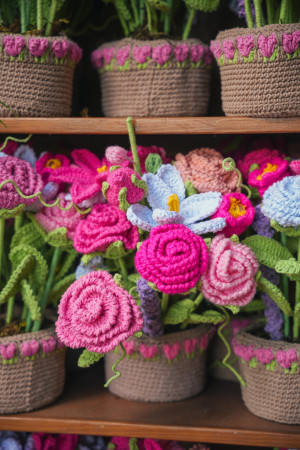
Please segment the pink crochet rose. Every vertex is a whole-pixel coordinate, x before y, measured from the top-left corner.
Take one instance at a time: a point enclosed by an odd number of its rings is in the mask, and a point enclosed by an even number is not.
[[[263,364],[270,364],[271,362],[274,358],[272,348],[259,348],[255,350],[255,355],[258,361],[262,363]]]
[[[110,64],[112,59],[114,55],[114,48],[102,48],[102,53],[106,64]]]
[[[179,342],[175,342],[174,344],[164,344],[163,349],[163,351],[165,355],[170,361],[175,360],[180,350],[181,345],[180,344]]]
[[[146,346],[145,344],[141,344],[139,347],[139,350],[143,357],[144,357],[147,359],[153,359],[158,353],[158,349],[156,345],[155,344],[151,346]]]
[[[75,208],[73,207],[63,212],[57,205],[53,207],[45,207],[40,211],[35,214],[35,220],[42,226],[44,230],[48,233],[56,229],[63,227],[67,229],[67,238],[73,240],[75,231],[78,225],[84,216],[77,212]],[[65,208],[70,205],[70,201],[65,200],[65,193],[60,193],[57,198],[59,198],[61,207]]]
[[[210,49],[210,48],[207,47],[205,50],[204,59],[204,63],[208,66],[210,66],[214,60],[213,54],[212,53]]]
[[[196,349],[198,341],[195,337],[194,339],[185,339],[184,344],[184,350],[186,354],[190,355],[194,353]]]
[[[295,349],[290,349],[286,351],[280,350],[277,351],[275,356],[277,361],[283,368],[288,369],[290,368],[293,362],[297,362],[298,360],[298,358],[297,353]]]
[[[67,167],[70,165],[70,161],[68,157],[62,154],[54,154],[47,152],[38,160],[36,162],[36,172],[42,176],[44,183],[47,183],[52,172],[62,167]]]
[[[191,46],[190,50],[190,54],[192,62],[197,63],[200,61],[204,54],[204,50],[203,46],[199,44],[200,45],[197,45]]]
[[[129,356],[134,354],[135,352],[134,342],[132,340],[127,342],[125,340],[123,343],[127,356],[128,354]]]
[[[76,43],[72,43],[70,49],[70,55],[73,62],[77,63],[81,60],[82,56],[82,50]]]
[[[3,38],[4,48],[5,50],[8,55],[13,57],[17,57],[25,46],[26,44],[24,37],[20,36],[15,37],[15,38],[11,36],[6,36]]]
[[[103,54],[101,50],[94,50],[91,55],[91,60],[93,67],[94,67],[98,69],[102,69],[104,65],[104,61]]]
[[[111,244],[118,241],[122,241],[126,250],[133,249],[136,247],[139,237],[137,227],[133,226],[127,219],[125,213],[114,206],[110,204],[99,204],[94,206],[91,212],[86,219],[82,220],[78,225],[75,231],[74,240],[74,248],[80,253],[89,253],[97,251],[104,252],[109,246]]]
[[[261,165],[259,169],[256,169],[251,172],[248,177],[248,181],[249,185],[257,188],[260,195],[262,197],[264,193],[270,186],[276,182],[281,180],[286,177],[290,175],[289,166],[289,161],[276,157],[271,157],[268,161]]]
[[[291,54],[295,52],[297,50],[300,43],[300,32],[298,29],[296,32],[295,30],[292,34],[284,33],[283,33],[282,37],[282,41],[283,47],[286,53]]]
[[[173,161],[167,155],[165,149],[161,147],[153,146],[145,147],[147,146],[137,146],[138,154],[140,160],[141,170],[142,173],[146,173],[146,171],[145,162],[149,154],[154,153],[154,154],[158,154],[162,159],[162,163],[165,164],[171,163]],[[132,153],[130,150],[128,153],[128,158],[132,159],[133,157]],[[131,168],[133,168],[133,166],[131,163]]]
[[[44,353],[47,354],[53,352],[54,352],[56,345],[56,341],[52,335],[50,338],[51,339],[45,340],[43,339],[41,342],[43,350]]]
[[[140,64],[144,64],[147,60],[147,59],[151,57],[151,48],[152,47],[144,45],[146,46],[137,46],[133,47],[133,56],[136,61]]]
[[[232,37],[227,40],[223,40],[223,48],[225,56],[229,59],[234,59],[235,49]]]
[[[59,315],[56,325],[57,336],[68,346],[72,348],[80,348],[84,347],[93,352],[105,353],[110,351],[132,335],[142,329],[143,323],[141,312],[135,301],[127,291],[117,285],[110,274],[104,270],[100,270],[95,272],[91,272],[75,281],[67,290],[61,299],[58,310]]]
[[[152,57],[155,62],[160,65],[162,65],[166,63],[169,59],[171,55],[172,51],[171,45],[169,44],[164,44],[164,45],[153,48],[152,53]]]
[[[250,200],[242,193],[230,193],[223,196],[222,202],[218,210],[211,218],[224,217],[226,220],[226,227],[221,231],[226,237],[230,237],[234,234],[240,235],[251,225],[254,219],[255,215],[255,209],[252,205]]]
[[[185,293],[195,286],[207,266],[208,256],[206,244],[201,237],[196,235],[182,224],[167,224],[153,228],[148,239],[143,242],[135,257],[135,264],[138,271],[143,278],[154,283],[160,291],[168,294]]]
[[[221,234],[213,238],[209,251],[209,261],[206,269],[201,278],[202,284],[201,289],[205,298],[213,303],[220,305],[230,305],[243,306],[249,303],[254,297],[256,290],[256,283],[255,276],[259,267],[256,257],[250,248],[242,244],[236,244]]]
[[[258,39],[258,47],[260,51],[263,56],[268,58],[272,56],[274,51],[277,44],[277,39],[275,33],[272,33],[270,36],[266,37],[264,35],[260,35]]]
[[[43,38],[30,38],[29,41],[28,47],[30,52],[33,56],[37,58],[43,56],[48,48],[49,48],[49,43],[47,39]]]
[[[117,51],[117,55],[116,56],[117,62],[120,66],[124,66],[124,65],[126,61],[129,57],[130,47],[128,44],[127,46],[123,48],[119,48]]]
[[[268,162],[270,158],[275,157],[281,157],[282,159],[286,156],[277,150],[272,150],[268,148],[260,148],[247,153],[245,157],[237,161],[237,167],[241,172],[244,180],[248,182],[248,178],[251,166],[256,165],[260,166],[266,162]]]
[[[52,43],[52,51],[53,53],[56,57],[58,59],[64,58],[67,54],[68,51],[70,47],[70,43],[66,40],[64,39],[60,41],[58,40],[54,40]]]
[[[13,358],[14,358],[16,350],[17,349],[15,343],[12,342],[7,345],[8,346],[0,345],[0,353],[3,359],[5,360],[9,360]]]
[[[243,36],[245,37],[239,36],[236,39],[237,47],[242,56],[247,57],[248,57],[250,53],[254,48],[255,44],[254,43],[254,39],[253,35],[248,35],[250,36]]]
[[[189,48],[187,44],[185,43],[184,43],[180,45],[176,45],[174,48],[174,53],[175,57],[179,63],[181,63],[185,60],[186,60],[189,54]]]
[[[23,342],[21,345],[21,350],[24,356],[25,356],[29,358],[33,356],[38,352],[39,348],[39,342],[34,339],[31,341]]]
[[[129,168],[120,168],[109,173],[106,181],[110,187],[106,190],[105,195],[109,203],[115,206],[119,207],[119,194],[122,188],[126,187],[127,191],[126,198],[128,203],[131,204],[137,203],[144,198],[145,194],[145,190],[139,187],[134,185],[131,180],[132,175],[135,175],[140,181],[141,178],[135,171]]]
[[[219,42],[215,41],[211,41],[210,49],[215,58],[216,59],[220,59],[222,55],[222,50],[220,46]]]

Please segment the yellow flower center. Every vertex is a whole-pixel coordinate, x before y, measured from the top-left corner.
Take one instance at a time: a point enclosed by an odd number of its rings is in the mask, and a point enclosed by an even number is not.
[[[229,214],[235,218],[237,218],[246,214],[246,209],[245,205],[242,204],[240,200],[233,197],[231,197],[230,200]]]
[[[50,168],[54,170],[61,167],[62,164],[60,160],[55,158],[51,159],[49,159],[46,163],[46,168]]]
[[[99,174],[105,171],[107,171],[107,166],[105,165],[102,166],[97,168],[97,171]]]
[[[179,200],[177,195],[175,194],[173,194],[169,196],[168,202],[169,210],[172,211],[177,211],[175,212],[179,213]]]
[[[257,180],[262,180],[262,177],[267,173],[275,172],[277,170],[278,166],[279,165],[269,163],[268,162],[266,167],[261,174],[257,176]]]

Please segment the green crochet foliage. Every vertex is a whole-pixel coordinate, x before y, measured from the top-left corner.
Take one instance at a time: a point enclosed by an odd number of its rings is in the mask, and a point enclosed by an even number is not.
[[[9,299],[9,298],[14,296],[20,289],[20,283],[23,278],[28,277],[34,265],[34,259],[29,255],[23,259],[20,264],[15,267],[12,271],[9,279],[4,287],[0,293],[0,304],[6,303]]]
[[[235,305],[226,305],[225,307],[229,310],[234,314],[238,314],[240,311],[240,307]]]
[[[244,314],[244,312],[249,313],[255,313],[261,311],[265,309],[265,306],[262,300],[260,299],[253,299],[250,303],[242,307],[241,310]]]
[[[191,300],[187,298],[179,301],[169,307],[164,317],[163,322],[166,325],[170,325],[168,324],[174,325],[182,323],[187,319],[191,316],[190,315],[194,310],[194,302]]]
[[[16,217],[19,214],[24,210],[25,206],[25,204],[23,203],[19,205],[12,209],[6,209],[4,208],[0,209],[0,219],[7,219]]]
[[[276,272],[278,273],[287,275],[292,281],[300,281],[300,262],[296,261],[295,257],[288,260],[282,260],[277,263],[275,267]]]
[[[48,233],[44,230],[42,226],[39,224],[35,218],[34,214],[28,213],[28,216],[31,220],[36,229],[40,234],[43,238],[46,243],[53,247],[58,247],[64,249],[72,248],[73,246],[73,241],[67,238],[67,230],[65,227],[61,227],[53,230]]]
[[[78,366],[81,367],[86,368],[84,367],[89,367],[96,362],[97,362],[105,355],[94,352],[90,352],[88,349],[84,349],[82,353],[79,358],[78,362]]]
[[[170,9],[169,5],[165,2],[161,0],[147,0],[150,5],[151,6],[156,9],[160,11],[166,12],[170,10]]]
[[[123,187],[120,191],[118,195],[119,205],[119,209],[125,212],[127,211],[130,206],[130,205],[127,200],[127,188],[125,187]]]
[[[221,322],[225,320],[226,316],[217,311],[213,310],[209,310],[207,311],[206,311],[201,314],[192,313],[189,318],[188,323],[193,324],[204,323],[208,323],[216,325]]]
[[[287,248],[283,247],[280,243],[272,239],[257,235],[247,237],[242,243],[250,247],[255,254],[260,264],[262,264],[270,268],[274,269],[277,263],[281,260],[287,260],[294,257]]]
[[[277,286],[274,285],[269,281],[261,276],[258,281],[258,287],[261,291],[266,293],[267,295],[273,299],[273,300],[279,307],[283,312],[285,314],[290,317],[291,317],[293,316],[293,312],[291,307],[288,301],[284,296]]]
[[[74,248],[66,251],[63,263],[55,277],[54,282],[56,283],[62,279],[69,271],[72,267],[78,255]]]
[[[51,303],[56,304],[61,298],[64,293],[68,288],[75,280],[75,274],[73,273],[66,276],[60,280],[55,283],[51,290],[49,294],[48,299]]]
[[[271,220],[270,223],[273,228],[277,231],[282,232],[288,236],[293,237],[300,237],[300,226],[299,228],[289,227],[283,227],[276,222],[275,220]]]
[[[32,222],[29,222],[21,227],[14,235],[12,238],[11,244],[11,248],[15,247],[22,244],[34,247],[34,248],[39,249],[45,244],[45,240],[41,234],[36,232],[36,228]]]
[[[109,187],[109,183],[105,181],[102,184],[102,193],[105,199],[107,199],[106,193]]]
[[[141,277],[142,276],[138,273],[134,273],[129,275],[128,276],[128,280],[135,284],[137,283],[137,282]]]
[[[295,307],[294,313],[295,317],[300,318],[300,303],[297,303]]]
[[[185,184],[186,194],[187,198],[188,197],[190,196],[198,193],[197,189],[195,188],[191,181],[187,181],[183,184]]]
[[[33,291],[31,287],[26,279],[22,279],[21,282],[21,293],[24,304],[27,306],[30,313],[31,318],[33,321],[40,320],[41,318],[41,310],[36,296],[35,296]]]
[[[116,241],[110,245],[104,253],[99,252],[101,253],[99,254],[105,258],[112,259],[118,259],[127,255],[129,253],[125,249],[122,241]]]
[[[148,189],[147,184],[144,180],[140,179],[134,174],[131,175],[131,180],[132,184],[140,189],[144,190],[144,196],[146,196],[148,192]]]
[[[203,12],[211,12],[216,11],[219,6],[220,2],[220,0],[184,0],[187,5],[189,8],[199,10]]]
[[[160,156],[160,155],[154,153],[150,153],[147,157],[145,161],[145,167],[147,172],[150,173],[156,174],[158,170],[162,164],[162,159]]]

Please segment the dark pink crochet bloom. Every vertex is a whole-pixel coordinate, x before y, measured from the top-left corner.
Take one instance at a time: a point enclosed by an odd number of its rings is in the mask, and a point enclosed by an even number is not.
[[[137,203],[142,200],[145,195],[145,191],[142,189],[134,185],[131,180],[131,175],[136,175],[138,179],[142,178],[133,170],[129,168],[121,168],[116,170],[108,174],[106,182],[110,185],[105,194],[108,202],[118,207],[119,207],[119,193],[122,188],[125,187],[127,188],[126,198],[129,204]]]
[[[143,242],[135,257],[135,264],[138,271],[146,280],[154,283],[161,292],[169,294],[183,293],[194,287],[207,266],[208,258],[207,248],[203,239],[192,232],[182,224],[167,224],[153,228],[148,239]]]
[[[248,180],[250,168],[253,164],[257,164],[260,166],[266,162],[267,162],[273,157],[279,157],[284,158],[284,155],[280,151],[276,150],[271,150],[267,148],[263,148],[259,149],[250,152],[242,159],[237,162],[237,167],[241,172],[244,180]]]
[[[117,285],[110,274],[105,271],[100,270],[95,272],[91,272],[86,275],[81,277],[69,287],[63,296],[60,302],[58,311],[59,317],[56,323],[56,331],[59,338],[68,346],[72,348],[80,348],[84,347],[93,352],[105,353],[110,351],[132,335],[142,329],[143,323],[140,310],[132,296],[125,290]]]
[[[91,212],[86,219],[80,222],[76,229],[74,239],[74,248],[80,253],[89,253],[98,251],[103,252],[114,242],[122,240],[125,250],[133,249],[136,247],[139,237],[137,227],[134,226],[128,221],[125,213],[114,206],[110,204],[99,204],[94,206]]]
[[[270,186],[276,182],[281,180],[285,177],[290,175],[289,166],[289,162],[281,158],[275,157],[271,157],[266,162],[261,165],[259,169],[256,169],[251,172],[248,177],[248,183],[249,185],[257,188],[260,195],[262,197],[264,193]]]
[[[165,149],[161,147],[153,146],[145,147],[147,146],[137,146],[138,153],[140,162],[141,168],[142,173],[146,173],[145,162],[146,160],[148,155],[152,153],[158,154],[162,159],[162,163],[165,164],[171,163],[173,161],[167,155]],[[132,159],[132,153],[130,150],[128,153],[128,157]]]
[[[0,183],[7,180],[13,180],[18,186],[21,191],[24,195],[31,195],[41,191],[43,187],[43,183],[39,174],[35,173],[29,163],[14,156],[0,157]],[[0,208],[12,209],[23,202],[26,206],[32,203],[37,199],[23,199],[17,192],[14,186],[10,183],[7,183],[0,191]]]
[[[65,168],[69,166],[70,162],[69,158],[62,154],[53,154],[47,151],[40,159],[36,161],[36,172],[42,175],[43,182],[47,183],[51,174],[60,167]]]

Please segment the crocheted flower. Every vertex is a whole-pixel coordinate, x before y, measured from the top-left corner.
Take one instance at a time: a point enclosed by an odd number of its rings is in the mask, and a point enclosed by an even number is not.
[[[235,50],[234,44],[232,38],[227,39],[229,40],[223,40],[223,48],[225,56],[229,59],[233,59],[234,58]]]
[[[283,47],[286,53],[291,54],[295,52],[297,50],[300,43],[300,32],[298,29],[296,32],[295,30],[292,34],[284,33],[283,33],[282,37],[282,41]]]
[[[211,51],[214,56],[217,60],[221,58],[222,54],[222,50],[219,43],[216,41],[211,41],[210,48]]]
[[[100,270],[101,271],[92,272],[82,277],[71,285],[64,294],[60,302],[58,310],[59,315],[56,325],[56,332],[60,339],[68,346],[72,348],[80,348],[84,347],[93,352],[105,353],[110,351],[132,335],[142,329],[143,323],[140,310],[135,301],[127,291],[117,285],[110,274],[108,272]]]
[[[64,39],[60,41],[56,40],[55,39],[52,43],[52,51],[56,58],[60,59],[65,57],[69,49],[70,45],[70,43],[66,40]]]
[[[33,433],[33,440],[35,445],[34,448],[36,450],[74,450],[77,448],[78,436],[69,434],[60,434],[54,435],[43,433]]]
[[[277,39],[275,33],[272,33],[270,36],[266,37],[262,35],[261,34],[258,38],[258,47],[260,51],[263,56],[268,58],[272,56],[274,51],[277,44]]]
[[[3,359],[8,360],[12,359],[15,355],[17,348],[15,344],[15,343],[12,342],[7,345],[8,346],[2,345],[0,345],[0,353]]]
[[[43,56],[46,51],[49,47],[49,43],[47,39],[45,38],[30,38],[29,41],[28,47],[30,52],[33,56],[37,58]]]
[[[196,189],[200,192],[209,192],[214,191],[223,194],[241,191],[237,187],[238,179],[238,175],[236,171],[229,172],[222,168],[223,156],[214,149],[204,148],[194,150],[185,155],[178,153],[175,158],[175,165],[184,181],[191,181]]]
[[[87,265],[86,265],[81,261],[77,267],[75,271],[75,276],[76,280],[90,272],[95,271],[100,269],[104,270],[108,269],[107,268],[104,263],[103,258],[99,255],[91,259]]]
[[[97,69],[102,69],[104,65],[104,60],[103,56],[102,51],[97,49],[98,50],[93,51],[91,55],[91,60],[93,67],[95,67]]]
[[[142,277],[156,285],[161,292],[169,294],[184,293],[195,286],[207,266],[208,256],[206,245],[202,238],[196,235],[183,225],[179,224],[169,224],[156,227],[152,230],[148,239],[143,242],[135,257],[135,264],[138,271]]]
[[[230,305],[243,306],[249,303],[254,297],[256,290],[256,282],[255,277],[259,266],[256,257],[250,248],[244,245],[235,243],[222,235],[218,235],[212,240],[209,251],[209,261],[206,269],[201,278],[202,283],[201,289],[206,299],[216,304],[225,306]]]
[[[137,282],[137,291],[139,295],[140,299],[140,307],[142,311],[144,325],[143,328],[143,332],[147,335],[153,337],[161,336],[163,333],[163,328],[161,320],[160,300],[159,300],[157,292],[149,286],[146,280],[141,277]]]
[[[296,160],[294,160],[290,162],[289,167],[291,171],[292,175],[300,175],[300,159]]]
[[[118,241],[122,241],[125,249],[127,250],[134,249],[136,246],[139,238],[138,229],[127,220],[125,213],[114,206],[109,204],[99,204],[94,206],[88,217],[80,222],[75,231],[74,240],[74,247],[79,253],[104,252],[109,246],[111,244]]]
[[[140,64],[142,64],[146,63],[147,59],[151,57],[151,46],[137,46],[133,47],[133,56],[136,61]]]
[[[4,48],[5,50],[8,55],[13,57],[17,57],[25,46],[26,44],[25,40],[23,36],[11,37],[13,36],[6,36],[3,38]]]
[[[187,44],[185,43],[184,43],[180,45],[176,45],[174,48],[174,53],[176,60],[180,63],[187,59],[189,52],[189,48]]]
[[[117,62],[120,66],[123,66],[128,58],[129,58],[130,48],[130,46],[128,45],[126,46],[118,49],[117,52],[116,56]]]
[[[245,157],[237,161],[237,166],[241,173],[243,177],[247,182],[251,166],[256,165],[253,167],[257,168],[261,167],[265,163],[269,162],[271,158],[281,157],[283,159],[285,155],[284,155],[277,150],[271,150],[267,148],[264,148],[256,150],[247,153]]]
[[[35,165],[37,174],[38,173],[41,175],[44,182],[47,183],[51,174],[56,170],[60,168],[65,168],[69,167],[70,163],[69,158],[62,154],[54,154],[47,152],[38,160],[37,160]]]
[[[204,50],[203,46],[199,44],[200,45],[191,46],[190,51],[190,55],[192,62],[197,63],[200,61],[204,54]]]
[[[165,45],[158,46],[153,48],[152,53],[152,57],[155,62],[160,65],[162,65],[166,63],[171,55],[172,51],[171,45],[169,44],[163,44]]]
[[[67,238],[73,240],[74,238],[74,233],[78,225],[83,217],[80,213],[78,213],[74,207],[70,208],[69,210],[63,211],[57,206],[52,207],[45,207],[35,215],[35,220],[42,226],[44,230],[48,233],[56,229],[63,227],[67,229]],[[61,207],[65,208],[70,205],[70,201],[65,201],[65,193],[60,193],[57,198],[59,198]]]
[[[121,168],[113,171],[108,174],[106,181],[105,196],[109,203],[118,207],[122,207],[119,195],[121,190],[125,188],[126,190],[126,201],[130,204],[137,203],[144,198],[145,194],[145,189],[141,188],[140,182],[134,180],[141,180],[141,178],[133,169],[127,168]]]
[[[271,158],[266,162],[261,165],[259,169],[256,169],[251,172],[248,177],[248,182],[250,186],[257,188],[260,195],[262,197],[267,188],[276,182],[291,174],[288,168],[289,164],[288,161],[277,157]]]
[[[297,351],[294,349],[290,349],[286,351],[282,350],[278,350],[276,353],[276,359],[281,366],[286,369],[288,369],[293,365],[291,364],[298,361]]]
[[[239,235],[245,231],[252,223],[254,219],[255,215],[255,209],[252,205],[250,200],[242,193],[232,193],[230,194],[225,194],[223,197],[222,202],[218,210],[212,217],[212,219],[219,217],[222,217],[226,219],[226,226],[222,231],[227,238],[235,234]]]
[[[258,361],[262,363],[263,364],[270,364],[271,362],[274,358],[272,348],[259,348],[255,350],[255,355]]]
[[[0,158],[0,183],[7,180],[13,180],[18,186],[21,191],[24,195],[31,195],[35,193],[40,192],[43,187],[43,183],[39,174],[35,173],[29,163],[13,156],[9,156]],[[22,203],[26,205],[33,203],[35,199],[23,199],[17,192],[14,186],[10,182],[0,189],[0,208],[11,209]]]
[[[72,43],[70,49],[70,55],[73,62],[77,63],[81,60],[82,56],[82,50],[76,43]]]
[[[195,233],[200,234],[222,230],[226,223],[225,219],[220,218],[204,221],[203,220],[215,213],[220,205],[222,198],[221,194],[217,192],[209,192],[202,194],[197,194],[187,197],[185,191],[185,186],[181,177],[177,169],[171,165],[162,165],[154,176],[152,173],[144,174],[142,178],[147,183],[148,191],[147,200],[151,208],[138,204],[132,205],[127,211],[127,218],[135,225],[145,230],[149,231],[156,226],[168,223],[182,223]]]
[[[145,163],[148,156],[148,155],[152,153],[157,154],[161,157],[163,165],[164,164],[166,164],[171,163],[172,159],[169,158],[166,153],[165,149],[161,147],[153,146],[145,147],[147,146],[137,146],[137,149],[141,167],[141,172],[146,174],[146,170]],[[128,151],[128,158],[133,159],[132,151]],[[133,168],[133,165],[129,166]]]
[[[270,219],[277,221],[283,227],[300,227],[300,211],[299,207],[300,185],[300,175],[296,176],[292,176],[286,177],[282,180],[274,184],[264,193],[262,205],[261,209],[262,213]]]
[[[247,57],[248,57],[250,53],[254,48],[255,44],[253,35],[248,35],[250,36],[243,36],[245,37],[239,36],[236,39],[236,41],[238,49],[242,56]]]
[[[8,141],[4,148],[0,151],[2,152],[6,154],[6,155],[13,156],[19,145],[17,142],[12,141]],[[5,142],[1,142],[0,147],[2,147],[4,143]]]
[[[272,238],[275,232],[273,228],[272,228],[270,224],[270,220],[262,213],[261,208],[261,204],[260,204],[255,207],[255,209],[256,213],[254,221],[252,224],[252,228],[256,231],[257,234],[270,238]]]

